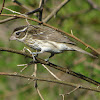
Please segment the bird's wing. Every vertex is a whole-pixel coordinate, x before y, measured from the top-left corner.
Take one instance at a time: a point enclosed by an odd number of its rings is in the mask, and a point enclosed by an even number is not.
[[[63,35],[62,33],[55,30],[51,28],[44,26],[37,25],[33,25],[31,26],[35,28],[30,28],[29,32],[30,30],[30,33],[32,33],[34,39],[47,40],[56,42],[63,43],[75,44],[77,43],[75,43],[68,38],[68,37]]]

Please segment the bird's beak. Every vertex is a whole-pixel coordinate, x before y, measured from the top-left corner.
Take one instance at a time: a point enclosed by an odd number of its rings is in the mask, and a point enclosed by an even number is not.
[[[16,40],[16,37],[14,36],[12,36],[8,39],[11,40]]]

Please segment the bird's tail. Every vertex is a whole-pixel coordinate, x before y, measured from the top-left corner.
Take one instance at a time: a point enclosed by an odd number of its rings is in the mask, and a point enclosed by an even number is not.
[[[73,50],[86,54],[91,56],[95,58],[99,58],[98,57],[82,49],[74,45],[70,44],[65,44],[70,48],[72,49],[70,50]]]

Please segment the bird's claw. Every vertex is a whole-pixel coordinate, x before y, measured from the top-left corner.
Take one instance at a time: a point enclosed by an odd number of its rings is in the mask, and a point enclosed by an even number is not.
[[[35,61],[37,60],[34,58],[38,56],[38,53],[36,52],[31,52],[34,62]]]
[[[49,58],[45,59],[44,59],[47,63],[49,60]]]

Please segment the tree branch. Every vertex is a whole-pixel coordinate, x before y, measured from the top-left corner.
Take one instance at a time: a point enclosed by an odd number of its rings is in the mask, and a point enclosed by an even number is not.
[[[24,5],[17,0],[12,0],[12,2],[13,2],[19,6],[29,11],[32,10],[30,8]]]
[[[45,23],[49,21],[55,14],[57,14],[58,11],[67,4],[70,0],[65,0],[53,10],[43,21]]]
[[[34,63],[33,61],[28,64],[30,65],[31,64],[40,63],[45,65],[49,65],[48,66],[61,71],[68,74],[76,77],[86,81],[95,85],[100,86],[100,83],[96,81],[81,74],[77,73],[73,71],[72,71],[66,67],[66,68],[59,66],[49,62],[45,62],[47,61],[41,59],[37,57],[35,58],[36,60]],[[21,51],[15,50],[8,48],[9,49],[1,47],[0,46],[0,51],[4,51],[18,54],[28,57],[33,59],[33,57],[31,55]]]
[[[1,7],[0,15],[2,13],[5,2],[5,0],[3,0],[2,9]]]
[[[36,9],[32,11],[26,13],[26,15],[29,15],[34,13],[39,12],[38,18],[40,22],[41,21],[42,21],[42,16],[44,3],[44,0],[40,0],[39,7]],[[42,23],[38,23],[40,24]]]
[[[33,81],[38,80],[39,81],[43,81],[47,82],[60,84],[65,85],[71,86],[76,88],[79,87],[79,89],[84,89],[97,92],[100,92],[100,90],[99,90],[96,88],[88,87],[76,84],[68,82],[65,82],[56,80],[52,80],[45,78],[47,79],[43,78],[33,77],[19,74],[15,73],[17,72],[13,73],[0,72],[0,75],[9,76],[19,77],[33,80]]]
[[[71,34],[65,32],[61,30],[50,25],[37,20],[32,18],[26,17],[21,15],[17,15],[7,14],[1,14],[1,16],[8,16],[17,18],[21,18],[26,19],[37,22],[51,28],[64,34],[65,34],[70,37],[78,41],[84,45],[88,48],[89,48],[93,51],[98,55],[100,55],[100,52],[99,52],[95,49],[89,45],[85,43],[81,40],[75,36]]]
[[[0,24],[13,20],[18,18],[16,17],[17,18],[13,17],[8,17],[8,18],[1,20],[0,19]]]
[[[39,9],[40,7],[39,16],[39,21],[43,21],[42,20],[43,8],[44,4],[44,0],[40,0]]]

